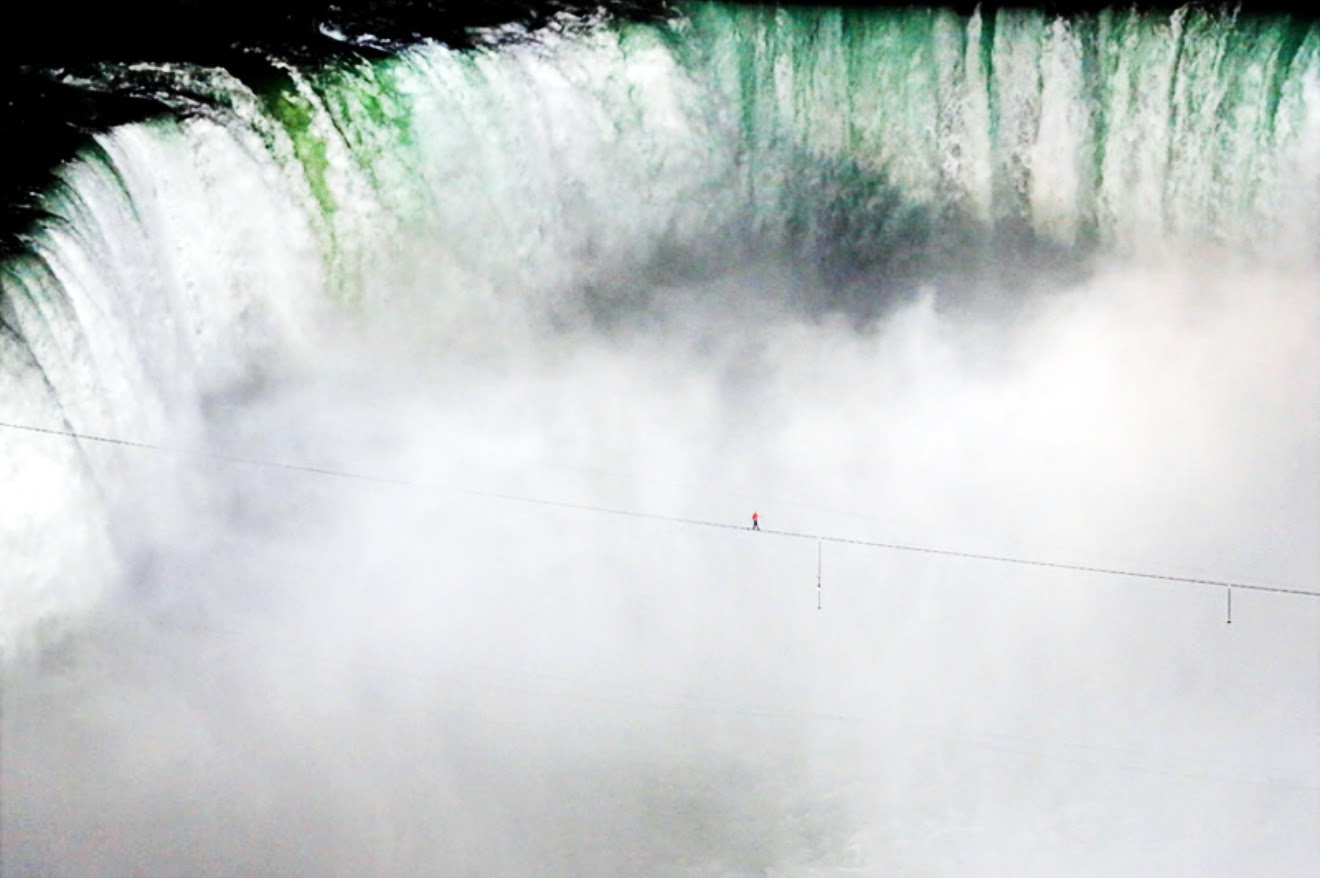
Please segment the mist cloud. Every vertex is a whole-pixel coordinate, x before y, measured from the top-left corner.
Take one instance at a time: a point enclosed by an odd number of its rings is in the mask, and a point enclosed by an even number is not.
[[[1001,315],[972,315],[921,297],[868,331],[830,317],[773,313],[733,331],[714,302],[752,294],[737,275],[693,296],[670,289],[644,329],[535,331],[536,341],[476,368],[443,352],[398,363],[389,339],[366,334],[333,353],[340,367],[288,378],[214,413],[208,431],[229,454],[402,480],[397,486],[196,459],[177,482],[142,480],[115,503],[128,573],[92,627],[35,666],[10,669],[6,697],[6,834],[10,868],[76,876],[162,870],[200,874],[682,874],[806,869],[1075,870],[1252,871],[1271,842],[1281,863],[1308,868],[1316,802],[1317,611],[1308,598],[1238,594],[1235,625],[1225,625],[1220,591],[827,544],[818,611],[813,542],[541,505],[538,499],[742,525],[756,507],[766,528],[1302,586],[1317,578],[1315,306],[1297,278],[1250,272],[1215,282],[1187,265],[1164,271],[1120,267]]]

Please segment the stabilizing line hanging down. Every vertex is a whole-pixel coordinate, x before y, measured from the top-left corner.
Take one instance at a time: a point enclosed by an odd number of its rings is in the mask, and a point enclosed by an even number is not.
[[[822,610],[822,539],[817,540],[817,609]]]

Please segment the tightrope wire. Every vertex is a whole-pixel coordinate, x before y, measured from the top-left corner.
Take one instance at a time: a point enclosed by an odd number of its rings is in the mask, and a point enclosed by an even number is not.
[[[337,478],[403,487],[425,488],[503,501],[666,522],[690,526],[746,531],[748,526],[732,523],[513,494],[433,485],[414,481],[323,467],[248,458],[213,452],[172,448],[158,444],[0,421],[0,427],[16,430],[167,453],[257,467],[271,468]],[[765,528],[757,532],[766,535],[988,562],[1131,578],[1319,598],[1320,592],[1300,588],[1178,575],[975,552],[796,531]]]

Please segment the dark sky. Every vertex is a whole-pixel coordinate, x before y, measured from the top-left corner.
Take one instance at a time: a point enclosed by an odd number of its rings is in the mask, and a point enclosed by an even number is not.
[[[467,28],[516,21],[535,24],[562,10],[593,10],[603,5],[625,15],[655,15],[667,8],[668,0],[484,0],[480,2],[449,2],[445,0],[371,0],[365,3],[330,0],[239,0],[227,3],[198,0],[123,0],[111,3],[28,3],[8,11],[6,32],[23,35],[6,46],[5,63],[66,65],[85,60],[106,59],[215,61],[236,44],[281,48],[294,54],[330,52],[337,48],[319,32],[321,23],[332,22],[347,33],[364,32],[402,42],[422,36],[460,45]],[[1057,12],[1089,11],[1111,6],[1163,9],[1185,5],[1169,0],[1142,0],[1136,3],[1109,3],[1098,0],[1054,0],[1004,3],[982,2],[983,9],[1005,6],[1038,7]],[[908,2],[838,2],[817,5],[810,0],[806,5],[884,6],[889,5],[932,5],[965,10],[977,5],[971,0],[932,4]],[[1296,11],[1299,5],[1279,0],[1249,0],[1234,5],[1243,11]],[[1192,5],[1214,6],[1231,4],[1198,2]]]

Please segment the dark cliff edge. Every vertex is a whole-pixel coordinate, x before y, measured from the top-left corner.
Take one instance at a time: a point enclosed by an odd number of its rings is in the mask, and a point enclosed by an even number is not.
[[[128,0],[114,3],[56,4],[28,3],[3,15],[6,47],[0,58],[0,127],[7,145],[0,166],[0,260],[26,250],[24,237],[43,216],[39,196],[56,182],[56,173],[95,133],[156,116],[185,112],[180,102],[169,100],[168,85],[150,73],[106,75],[106,65],[188,64],[223,68],[255,89],[281,78],[280,63],[311,66],[345,60],[380,57],[427,39],[456,47],[470,47],[481,30],[512,24],[532,32],[569,17],[609,15],[642,19],[661,18],[670,13],[663,0],[497,0],[458,4],[441,0],[371,0],[357,3],[322,0],[242,0],[226,3],[197,0]]]

